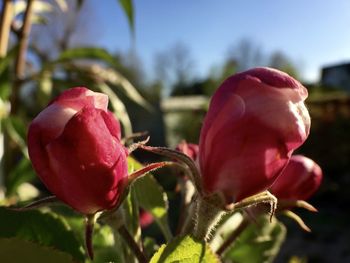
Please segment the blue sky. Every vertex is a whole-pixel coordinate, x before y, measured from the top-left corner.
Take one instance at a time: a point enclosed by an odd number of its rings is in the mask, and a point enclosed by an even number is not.
[[[195,69],[198,74],[204,76],[212,66],[219,65],[223,62],[229,46],[233,45],[243,38],[251,39],[260,46],[264,52],[279,50],[283,51],[299,65],[303,76],[307,80],[317,80],[319,72],[321,66],[350,60],[350,1],[346,0],[323,1],[317,0],[200,0],[134,0],[135,12],[136,34],[135,43],[132,42],[126,19],[119,6],[117,0],[103,0],[95,11],[101,27],[98,39],[98,44],[112,51],[126,51],[133,46],[143,61],[148,73],[153,66],[154,55],[180,42],[188,46],[195,61]]]

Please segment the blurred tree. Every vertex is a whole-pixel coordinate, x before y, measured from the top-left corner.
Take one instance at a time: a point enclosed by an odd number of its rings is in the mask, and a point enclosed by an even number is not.
[[[227,54],[228,61],[236,61],[237,70],[239,71],[243,71],[253,67],[260,66],[264,64],[264,56],[260,46],[257,44],[251,39],[247,38],[243,38],[235,44],[229,47]]]
[[[49,0],[53,8],[53,12],[48,13],[43,15],[45,26],[33,27],[31,38],[31,48],[44,58],[54,59],[53,58],[58,56],[59,53],[66,49],[78,46],[82,46],[93,45],[96,39],[103,33],[103,29],[96,26],[96,14],[94,5],[89,1],[66,1],[67,6],[64,10],[60,10],[55,0]]]
[[[144,89],[145,87],[145,74],[142,61],[137,52],[135,49],[131,49],[126,53],[117,53],[115,56],[116,61],[119,63],[118,71],[122,74],[136,87],[140,89]]]
[[[157,54],[155,58],[155,71],[156,79],[163,82],[166,87],[178,87],[186,85],[193,80],[193,74],[194,60],[191,58],[191,54],[189,48],[185,44],[181,43],[177,43],[169,49],[164,51]]]
[[[252,39],[246,38],[242,38],[237,44],[233,45],[229,48],[226,61],[224,67],[229,66],[234,63],[237,71],[243,71],[253,67],[262,66],[267,66],[275,68],[283,71],[289,74],[294,77],[299,78],[300,75],[294,62],[283,52],[278,50],[271,53],[264,53],[260,45],[256,44]],[[223,75],[226,76],[226,74]]]
[[[289,57],[281,51],[275,51],[270,55],[269,62],[269,66],[283,71],[294,77],[298,79],[300,77],[297,68]]]

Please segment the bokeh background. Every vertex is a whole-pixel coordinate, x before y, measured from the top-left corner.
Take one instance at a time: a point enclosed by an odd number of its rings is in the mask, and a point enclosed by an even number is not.
[[[112,95],[113,110],[121,119],[126,135],[132,132],[148,131],[151,137],[150,145],[173,147],[183,139],[197,144],[201,125],[211,95],[225,78],[237,72],[256,66],[269,66],[285,71],[299,80],[308,88],[309,96],[306,102],[312,118],[311,134],[307,141],[297,152],[314,159],[324,170],[324,179],[320,191],[309,201],[320,210],[317,214],[298,211],[312,229],[313,233],[305,233],[289,220],[281,218],[288,226],[288,236],[275,262],[350,262],[350,213],[348,207],[350,200],[350,79],[350,2],[346,0],[324,1],[308,0],[283,1],[261,0],[212,1],[208,0],[194,1],[134,0],[132,9],[115,0],[93,0],[77,1],[71,0],[62,5],[57,1],[36,1],[44,4],[36,8],[37,17],[31,28],[24,72],[13,71],[19,40],[18,30],[25,15],[18,6],[12,25],[7,52],[1,54],[0,71],[0,99],[2,173],[1,178],[2,194],[13,200],[32,198],[37,188],[42,189],[31,168],[25,152],[25,134],[28,123],[54,96],[64,89],[75,86],[86,86]],[[160,178],[161,183],[170,191],[175,185],[174,179]],[[10,97],[10,91],[19,86],[17,98]],[[150,160],[157,158],[149,155],[142,155]],[[6,0],[0,4],[3,10]]]

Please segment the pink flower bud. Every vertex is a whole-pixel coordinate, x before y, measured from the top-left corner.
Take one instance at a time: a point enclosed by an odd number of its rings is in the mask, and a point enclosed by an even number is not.
[[[181,152],[183,153],[195,161],[196,161],[197,157],[198,157],[199,147],[197,144],[188,143],[185,141],[183,141],[176,146],[176,150]]]
[[[320,185],[323,177],[321,167],[312,160],[304,156],[300,155],[294,155],[290,160],[288,164],[283,172],[271,187],[270,192],[275,195],[278,199],[291,200],[306,200],[316,192]]]
[[[154,220],[154,219],[151,213],[142,209],[141,209],[139,213],[140,226],[143,228],[145,228],[152,224]]]
[[[107,109],[108,97],[104,94],[93,92],[85,88],[80,87],[67,90],[50,103],[31,123],[28,133],[28,145],[29,155],[35,170],[40,178],[49,190],[61,200],[83,214],[92,214],[98,211],[109,209],[116,205],[120,195],[126,186],[127,172],[127,151],[120,142],[120,124]]]
[[[304,103],[308,93],[305,87],[288,75],[280,71],[268,68],[256,68],[231,76],[218,88],[213,97],[200,134],[199,155],[199,162],[201,171],[203,188],[207,194],[218,192],[224,195],[227,203],[235,202],[265,190],[274,182],[286,165],[294,149],[298,148],[308,137],[310,125],[310,117]]]

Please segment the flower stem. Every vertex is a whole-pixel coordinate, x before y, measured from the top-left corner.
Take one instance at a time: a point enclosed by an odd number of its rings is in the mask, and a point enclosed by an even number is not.
[[[195,238],[202,240],[208,240],[211,232],[215,229],[215,227],[219,222],[221,218],[225,213],[223,210],[218,207],[213,205],[200,197],[197,200],[197,215],[196,222],[193,234]]]
[[[184,154],[175,150],[169,149],[171,148],[161,147],[153,147],[144,145],[140,145],[140,149],[141,149],[152,152],[156,154],[162,155],[179,161],[187,165],[190,171],[189,175],[195,187],[199,194],[203,194],[201,182],[200,173],[195,163],[191,158]]]
[[[129,247],[133,252],[137,258],[140,263],[146,263],[148,262],[146,257],[140,249],[138,245],[130,234],[126,227],[123,224],[118,230],[119,234],[123,237],[124,241],[127,243]]]
[[[124,219],[122,211],[122,209],[120,208],[112,212],[108,212],[103,215],[100,217],[100,221],[109,225],[111,228],[113,232],[116,241],[117,239],[117,231],[121,237],[122,236],[125,242],[136,257],[139,261],[141,263],[148,262],[146,257],[140,249],[139,245],[137,243],[134,239],[130,234],[124,223]]]
[[[185,235],[190,233],[193,231],[195,223],[194,224],[195,220],[196,204],[197,203],[191,203],[188,208],[187,215],[183,223],[183,227],[182,225],[180,234],[185,234]]]
[[[94,258],[93,246],[92,241],[95,219],[95,215],[93,213],[92,215],[88,215],[86,216],[85,235],[85,243],[88,255],[91,260]]]
[[[193,212],[191,212],[191,206],[193,197],[195,193],[195,189],[192,182],[189,180],[182,178],[180,178],[179,183],[182,197],[181,199],[180,214],[178,222],[178,224],[176,232],[177,234],[182,233],[185,226],[188,220],[192,220]]]
[[[248,219],[246,218],[244,218],[240,224],[238,226],[225,241],[219,248],[216,252],[217,255],[221,256],[239,236],[246,228],[249,224],[250,223]]]

